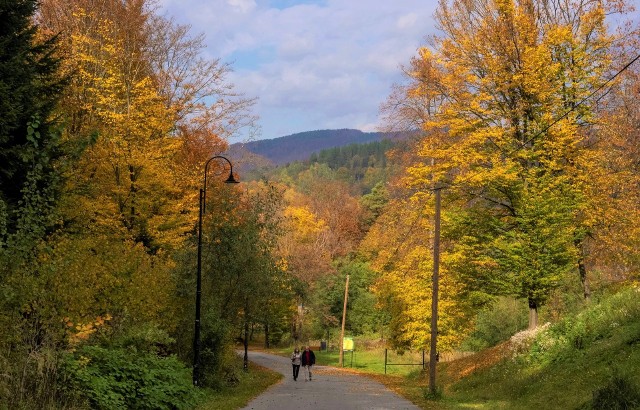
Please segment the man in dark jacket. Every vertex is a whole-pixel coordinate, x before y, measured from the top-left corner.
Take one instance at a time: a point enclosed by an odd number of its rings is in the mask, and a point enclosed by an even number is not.
[[[305,381],[311,381],[312,373],[312,367],[315,363],[315,355],[311,350],[309,346],[306,346],[304,351],[302,354],[302,365],[305,370]]]

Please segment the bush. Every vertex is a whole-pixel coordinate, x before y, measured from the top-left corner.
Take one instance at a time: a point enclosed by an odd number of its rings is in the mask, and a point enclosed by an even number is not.
[[[504,297],[496,299],[498,300],[488,308],[484,309],[478,313],[476,320],[476,325],[475,329],[468,339],[461,346],[462,350],[478,351],[496,345],[501,342],[507,340],[516,333],[527,327],[528,321],[528,309],[525,301]]]
[[[605,410],[615,410],[640,409],[640,389],[632,383],[629,379],[615,374],[608,384],[598,390],[594,391],[591,406],[592,409]]]
[[[141,353],[134,349],[118,347],[83,346],[72,354],[69,354],[64,362],[62,377],[71,390],[86,397],[92,408],[101,409],[183,409],[195,407],[198,391],[192,386],[190,372],[175,356],[159,357],[152,353]]]

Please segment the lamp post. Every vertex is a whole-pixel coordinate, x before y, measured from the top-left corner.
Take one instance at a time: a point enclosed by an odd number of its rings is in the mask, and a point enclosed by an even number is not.
[[[202,222],[205,211],[207,181],[208,167],[212,160],[217,159],[221,159],[225,161],[229,164],[230,168],[229,177],[223,182],[228,183],[238,183],[233,174],[233,167],[231,162],[224,156],[217,155],[208,159],[205,164],[204,171],[204,179],[203,186],[199,192],[199,208],[198,231],[197,254],[197,275],[196,304],[195,321],[194,342],[193,386],[199,386],[200,366],[200,352],[201,344],[200,337],[201,295],[201,274],[202,263],[201,259],[202,253]]]

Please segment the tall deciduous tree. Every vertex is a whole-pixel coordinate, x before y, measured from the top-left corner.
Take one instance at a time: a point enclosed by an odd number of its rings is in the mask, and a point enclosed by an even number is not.
[[[429,344],[432,293],[433,255],[433,200],[427,195],[422,198],[406,198],[399,197],[392,199],[371,228],[359,249],[371,263],[378,276],[372,287],[380,306],[390,315],[388,339],[392,347],[399,350],[428,348]],[[472,324],[473,308],[483,302],[473,291],[473,286],[462,281],[451,261],[447,261],[440,270],[439,325],[438,331],[439,335],[438,350],[445,351],[453,349],[462,341]],[[400,189],[399,194],[407,194]]]
[[[66,192],[61,203],[64,228],[50,245],[52,249],[49,256],[50,286],[60,291],[52,303],[74,324],[90,323],[97,316],[111,315],[122,328],[143,323],[153,323],[168,331],[173,325],[167,318],[173,307],[170,300],[174,284],[170,277],[173,264],[170,251],[180,246],[186,233],[192,228],[192,221],[184,211],[182,199],[185,194],[177,184],[175,157],[182,142],[170,135],[173,117],[159,93],[144,55],[146,38],[142,30],[148,15],[139,2],[123,3],[115,2],[90,9],[75,7],[68,23],[66,42],[69,64],[73,67],[74,77],[65,100],[69,102],[61,111],[68,119],[69,125],[64,136],[67,141],[82,141],[84,146],[73,167],[68,170]],[[85,302],[74,302],[73,289],[82,285],[88,289]]]
[[[600,271],[607,280],[616,282],[635,278],[640,262],[639,245],[640,230],[640,109],[636,101],[640,88],[640,69],[637,63],[621,75],[621,81],[603,101],[601,108],[602,117],[599,123],[594,141],[604,152],[604,165],[600,174],[591,176],[598,181],[591,194],[600,202],[608,204],[607,217],[594,218],[594,229],[585,239],[585,247],[582,255],[587,265]],[[632,49],[637,51],[639,47],[636,36]]]
[[[461,273],[499,278],[497,291],[511,293],[527,299],[531,310],[530,325],[535,327],[538,309],[567,272],[575,270],[580,259],[578,247],[592,227],[594,209],[602,214],[602,206],[588,195],[593,182],[590,177],[602,163],[601,152],[590,147],[590,124],[595,119],[592,105],[584,99],[611,75],[611,48],[614,37],[607,32],[605,17],[608,13],[622,11],[622,2],[595,2],[580,0],[568,2],[546,2],[506,0],[480,1],[442,0],[435,15],[443,34],[433,37],[431,47],[422,49],[408,71],[413,83],[403,91],[407,100],[417,102],[405,105],[423,107],[413,118],[418,118],[426,134],[419,153],[424,160],[409,169],[410,178],[420,195],[438,183],[446,183],[452,198],[467,203],[458,211],[474,216],[457,218],[468,229],[453,229],[459,234],[453,252],[475,263],[461,266]]]
[[[208,189],[209,198],[216,196],[224,200],[217,202],[207,200],[207,208],[203,224],[202,265],[202,360],[205,373],[205,382],[220,369],[222,353],[229,342],[232,330],[247,329],[253,322],[262,325],[269,338],[269,330],[280,330],[288,324],[292,314],[293,285],[285,265],[277,252],[278,238],[281,232],[282,203],[281,194],[277,188],[260,184],[251,184],[245,194],[234,186],[224,185],[219,181],[212,182]],[[190,296],[186,302],[191,306],[193,291],[193,270],[184,265],[184,282],[190,288],[184,292]],[[189,334],[179,336],[179,342],[187,347],[192,340]],[[189,322],[193,319],[192,313],[188,308],[183,317]]]
[[[226,150],[226,138],[241,129],[253,129],[255,118],[248,112],[254,101],[236,93],[227,79],[231,67],[217,59],[207,60],[202,57],[202,36],[191,37],[188,26],[182,26],[155,14],[153,2],[146,0],[123,1],[113,0],[75,0],[71,1],[43,0],[38,18],[49,31],[61,33],[70,62],[69,70],[78,74],[71,90],[65,98],[64,113],[69,124],[66,137],[89,148],[83,158],[88,160],[73,172],[74,183],[82,195],[88,193],[87,186],[101,174],[91,167],[96,163],[90,157],[103,155],[95,148],[113,139],[108,134],[132,141],[139,137],[127,130],[111,128],[119,119],[112,116],[108,125],[104,118],[114,107],[105,108],[106,98],[115,98],[129,105],[129,128],[134,120],[147,127],[145,138],[154,144],[133,144],[132,158],[136,151],[147,160],[144,171],[135,164],[133,173],[122,163],[113,174],[119,173],[121,192],[118,208],[125,208],[130,217],[122,216],[121,221],[137,227],[130,231],[153,250],[161,246],[176,247],[185,237],[185,232],[191,229],[197,216],[197,196],[203,164],[211,155]],[[145,204],[142,197],[149,193],[142,188],[147,178],[157,182],[154,198]],[[132,201],[132,190],[138,193],[139,202],[132,207]],[[142,89],[152,101],[142,102]],[[130,176],[137,180],[132,185],[123,180]],[[142,119],[142,114],[150,116],[147,125]],[[120,147],[121,154],[129,148]]]

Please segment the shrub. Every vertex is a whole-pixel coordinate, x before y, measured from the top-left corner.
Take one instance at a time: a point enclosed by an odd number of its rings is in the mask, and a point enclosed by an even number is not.
[[[64,362],[62,377],[70,389],[86,397],[93,409],[180,409],[193,408],[196,402],[198,392],[191,384],[190,372],[175,356],[159,357],[152,353],[138,352],[134,349],[118,347],[83,346],[72,354],[69,354]]]
[[[593,399],[591,403],[591,408],[601,410],[617,410],[636,409],[640,408],[640,389],[631,382],[628,378],[615,374],[607,385],[593,392]]]
[[[489,307],[480,311],[477,316],[475,329],[468,339],[462,344],[462,349],[476,351],[499,344],[501,342],[507,340],[513,335],[527,327],[528,312],[526,303],[521,300],[516,300],[511,298],[503,297],[497,299],[496,302]]]

